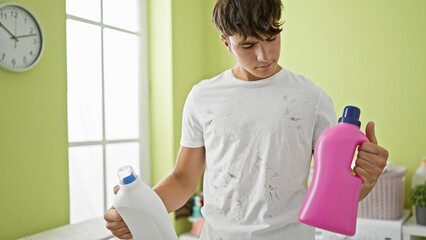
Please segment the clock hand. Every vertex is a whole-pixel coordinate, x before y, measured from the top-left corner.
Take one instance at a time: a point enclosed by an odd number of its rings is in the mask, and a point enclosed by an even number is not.
[[[38,34],[26,34],[28,35],[24,35],[16,36],[15,38],[17,39],[27,37],[35,36]],[[10,37],[13,38],[15,37]]]
[[[13,39],[17,38],[0,22],[0,26],[4,28],[8,34],[12,36]]]
[[[17,33],[16,35],[17,31],[17,19],[15,16],[15,50],[17,46],[16,47],[17,43],[17,39],[16,37]]]

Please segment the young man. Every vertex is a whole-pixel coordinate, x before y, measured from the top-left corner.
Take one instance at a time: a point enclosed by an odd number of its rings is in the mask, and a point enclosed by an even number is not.
[[[193,194],[204,171],[204,206],[202,210],[205,221],[201,239],[216,240],[259,239],[277,240],[288,239],[314,239],[314,229],[297,221],[297,215],[307,190],[307,181],[312,153],[317,139],[324,130],[336,124],[336,116],[331,100],[324,91],[305,78],[281,67],[278,63],[280,51],[280,32],[281,0],[218,0],[214,8],[212,20],[221,33],[221,39],[229,52],[233,54],[237,62],[234,67],[211,79],[202,81],[193,88],[187,98],[184,108],[181,147],[174,171],[154,188],[170,212],[180,208]],[[374,131],[374,126],[371,121],[365,129],[370,142],[361,145],[354,170],[364,181],[361,188],[360,199],[364,198],[375,184],[386,163],[388,152],[377,144]],[[119,238],[127,239],[131,237],[130,232],[115,209],[111,208],[105,214],[108,229]]]

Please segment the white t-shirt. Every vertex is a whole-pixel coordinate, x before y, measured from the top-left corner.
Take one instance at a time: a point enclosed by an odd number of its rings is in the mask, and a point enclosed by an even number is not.
[[[228,70],[213,78],[205,80],[194,86],[188,96],[184,107],[181,146],[193,148],[205,146],[206,154],[206,166],[203,185],[204,203],[202,210],[205,221],[201,239],[214,240],[260,239],[265,240],[302,239],[314,239],[314,229],[297,221],[297,216],[307,190],[307,181],[312,153],[317,139],[324,130],[336,124],[336,116],[331,100],[324,91],[302,76],[292,73],[284,68],[276,74],[266,79],[255,81],[246,81],[238,79]]]

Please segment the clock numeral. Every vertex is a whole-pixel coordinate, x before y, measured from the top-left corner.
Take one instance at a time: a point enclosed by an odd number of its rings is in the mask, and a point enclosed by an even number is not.
[[[35,38],[33,38],[33,44],[36,45],[37,43],[37,39]]]
[[[34,32],[34,27],[31,27],[30,30],[30,34],[33,34]]]
[[[23,61],[25,65],[27,64],[27,60],[26,57],[23,57]]]
[[[5,58],[6,54],[4,53],[1,54],[2,58],[1,56],[1,60],[2,62]]]
[[[26,25],[27,21],[27,17],[24,18],[24,22]]]
[[[16,11],[11,11],[11,15],[13,19],[14,16],[14,18],[18,18],[18,12]]]
[[[11,59],[13,60],[11,61],[14,68],[16,65],[16,60],[15,59]]]
[[[5,13],[1,12],[0,14],[0,18],[6,20],[7,20],[7,13]]]

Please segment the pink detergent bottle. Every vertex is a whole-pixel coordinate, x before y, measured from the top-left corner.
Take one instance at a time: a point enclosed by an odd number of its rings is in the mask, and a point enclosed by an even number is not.
[[[352,106],[346,106],[342,115],[337,125],[326,130],[318,139],[315,147],[314,156],[314,171],[312,181],[299,213],[298,218],[300,222],[322,229],[350,236],[355,235],[358,203],[360,190],[362,179],[358,176],[351,174],[350,169],[356,148],[364,142],[370,141],[360,130],[360,123],[359,118],[360,112],[359,108]]]

